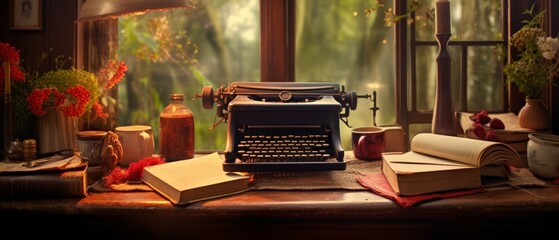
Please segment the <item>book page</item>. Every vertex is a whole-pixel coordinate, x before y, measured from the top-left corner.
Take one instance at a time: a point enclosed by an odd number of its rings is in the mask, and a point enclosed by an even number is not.
[[[490,147],[500,143],[454,136],[450,136],[428,133],[420,133],[413,138],[410,145],[411,151],[422,153],[446,159],[457,161],[478,167],[482,165],[481,161],[483,152]]]
[[[7,172],[34,172],[39,171],[60,170],[64,170],[82,167],[86,165],[87,163],[83,161],[81,157],[73,155],[74,156],[68,156],[54,155],[54,156],[28,161],[12,162],[0,161],[0,173]]]
[[[520,127],[518,124],[518,120],[517,116],[513,113],[499,113],[497,114],[489,114],[488,116],[491,118],[499,118],[503,123],[506,129],[492,129],[497,136],[500,142],[506,143],[510,143],[514,142],[526,144],[529,139],[528,134],[535,131],[535,130]],[[465,137],[476,139],[479,139],[473,131],[474,122],[469,118],[475,113],[463,112],[459,112],[460,122],[460,126],[463,132]],[[490,129],[488,124],[484,125],[485,129]]]
[[[382,155],[388,161],[394,163],[400,163],[409,165],[411,168],[415,168],[421,165],[425,165],[434,166],[432,165],[440,166],[463,167],[467,167],[471,168],[473,165],[463,163],[456,161],[450,161],[442,158],[411,151],[401,154],[397,154],[387,153]]]

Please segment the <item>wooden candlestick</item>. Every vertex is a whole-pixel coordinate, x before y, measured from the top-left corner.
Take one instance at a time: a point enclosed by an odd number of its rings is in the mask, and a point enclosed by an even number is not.
[[[6,61],[3,65],[5,73],[5,90],[4,97],[3,132],[3,143],[2,156],[5,156],[7,148],[13,139],[13,133],[12,110],[11,92],[10,73],[10,63]]]
[[[456,135],[455,126],[455,122],[452,107],[451,80],[451,59],[447,51],[448,42],[451,35],[450,33],[439,33],[435,35],[439,44],[439,51],[436,59],[437,63],[436,70],[436,93],[432,124],[432,132],[437,134],[450,135]]]
[[[440,0],[436,2],[436,32],[435,36],[439,45],[439,51],[436,59],[437,63],[436,70],[436,92],[435,103],[433,111],[432,130],[433,133],[447,135],[455,135],[455,123],[452,105],[451,82],[451,59],[447,50],[448,42],[451,36],[450,11],[450,4],[449,0]]]

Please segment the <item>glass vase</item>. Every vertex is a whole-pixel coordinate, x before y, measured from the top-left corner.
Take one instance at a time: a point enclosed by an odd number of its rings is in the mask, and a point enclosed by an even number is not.
[[[548,109],[545,106],[540,99],[526,99],[526,103],[521,109],[518,114],[518,122],[521,127],[540,131],[549,129],[550,123],[550,117]]]

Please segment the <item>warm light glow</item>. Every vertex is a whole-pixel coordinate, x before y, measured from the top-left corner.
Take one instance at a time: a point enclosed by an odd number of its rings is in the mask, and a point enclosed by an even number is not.
[[[144,13],[155,10],[165,10],[179,8],[195,8],[189,0],[159,0],[155,1],[151,0],[117,0],[119,1],[111,0],[86,0],[82,5],[78,13],[78,18],[76,22],[81,22],[112,18],[116,18],[120,16],[140,13]]]
[[[365,85],[368,87],[366,88],[378,91],[380,88],[381,90],[381,84],[377,83],[370,83]]]

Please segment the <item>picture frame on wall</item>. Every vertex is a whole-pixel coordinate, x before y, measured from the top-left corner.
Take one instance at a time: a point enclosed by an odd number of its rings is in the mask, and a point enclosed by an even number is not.
[[[10,18],[10,30],[42,30],[43,26],[42,16],[43,10],[43,0],[9,0],[10,2],[9,6]]]

